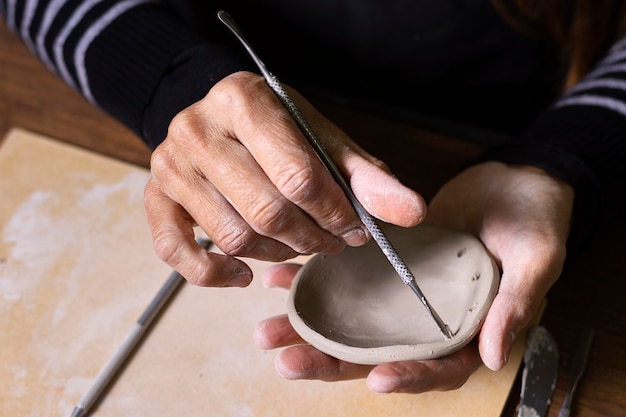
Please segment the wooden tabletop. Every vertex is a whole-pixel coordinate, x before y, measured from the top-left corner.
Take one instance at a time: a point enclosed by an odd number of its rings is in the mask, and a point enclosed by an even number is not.
[[[586,374],[580,383],[573,402],[572,416],[626,417],[626,255],[626,221],[608,230],[604,230],[584,255],[570,261],[562,277],[550,291],[542,323],[553,335],[559,347],[561,358],[560,373],[548,416],[556,417],[568,385],[568,362],[580,331],[584,327],[594,328],[595,336]],[[0,24],[0,137],[4,137],[11,127],[17,126],[48,135],[93,151],[141,166],[148,167],[150,154],[143,143],[127,129],[101,111],[92,106],[47,70],[4,25]],[[320,109],[370,152],[388,163],[398,177],[429,199],[442,184],[483,149],[478,144],[436,133],[406,123],[323,103],[316,103]],[[515,386],[502,416],[514,416],[519,394],[519,386]]]

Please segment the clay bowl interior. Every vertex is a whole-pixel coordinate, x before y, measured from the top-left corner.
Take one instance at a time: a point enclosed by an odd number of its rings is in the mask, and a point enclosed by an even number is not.
[[[454,338],[446,340],[417,297],[402,281],[373,241],[360,248],[348,248],[336,256],[316,255],[304,265],[294,280],[288,299],[288,316],[291,324],[304,340],[331,356],[354,363],[375,364],[392,361],[433,359],[453,352],[465,346],[477,333],[496,294],[499,282],[498,268],[479,241],[471,235],[436,227],[422,225],[411,229],[385,228],[385,233],[416,278],[420,288],[430,303],[452,330]]]

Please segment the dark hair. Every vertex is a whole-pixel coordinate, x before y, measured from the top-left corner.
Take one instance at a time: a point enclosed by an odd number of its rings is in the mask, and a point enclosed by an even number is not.
[[[498,11],[511,26],[529,36],[547,38],[556,44],[562,50],[564,68],[563,87],[567,88],[578,82],[605,53],[626,29],[626,0],[491,0]]]

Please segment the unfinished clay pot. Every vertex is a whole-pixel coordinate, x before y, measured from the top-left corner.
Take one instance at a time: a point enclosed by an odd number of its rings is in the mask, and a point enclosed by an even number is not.
[[[288,299],[288,316],[291,324],[303,339],[321,351],[348,362],[363,364],[376,364],[393,361],[434,359],[461,349],[476,335],[496,294],[499,282],[499,270],[479,240],[468,234],[421,224],[411,229],[385,228],[386,234],[415,277],[420,288],[432,306],[454,333],[452,339],[446,340],[417,297],[403,282],[374,242],[358,248],[348,248],[335,256],[317,255],[304,265],[294,280]]]

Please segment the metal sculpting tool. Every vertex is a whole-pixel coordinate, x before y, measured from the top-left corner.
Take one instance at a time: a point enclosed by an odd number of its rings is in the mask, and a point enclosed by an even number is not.
[[[418,286],[414,276],[400,257],[376,222],[360,203],[353,192],[348,182],[327,151],[307,121],[296,106],[277,78],[267,68],[253,50],[232,17],[223,11],[219,11],[218,16],[219,20],[238,38],[258,67],[270,87],[290,114],[315,151],[317,155],[344,192],[358,215],[382,251],[405,284],[416,294],[429,314],[433,319],[446,339],[450,339],[454,336],[450,329],[432,307]]]
[[[131,353],[153,320],[184,281],[184,279],[178,272],[173,271],[132,328],[114,354],[100,371],[88,391],[78,403],[72,412],[71,417],[82,417],[89,411],[102,395],[109,384]],[[198,244],[206,250],[213,244],[209,239],[197,239]]]
[[[558,376],[559,359],[558,348],[551,334],[543,326],[536,326],[529,330],[527,338],[526,349],[524,355],[524,368],[522,376],[522,384],[521,397],[517,417],[546,417]]]

